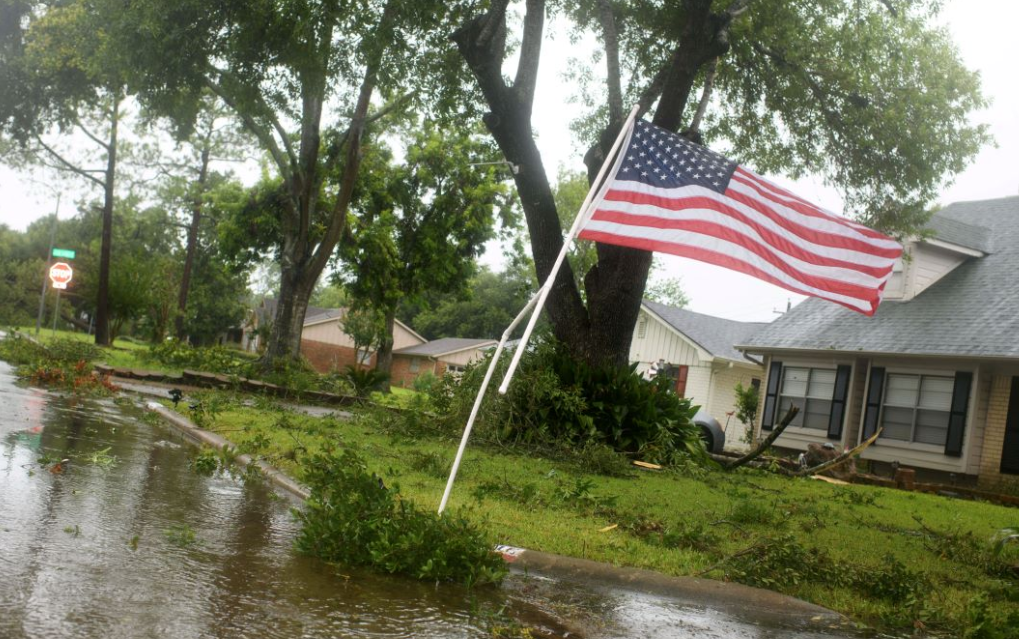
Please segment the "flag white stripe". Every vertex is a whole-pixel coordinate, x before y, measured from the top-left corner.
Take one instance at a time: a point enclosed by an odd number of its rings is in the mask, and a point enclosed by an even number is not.
[[[740,167],[739,174],[751,180],[772,194],[787,201],[794,201],[808,208],[837,219],[851,228],[874,233],[873,229],[854,221],[841,216],[820,206],[811,203],[744,167]],[[876,241],[880,239],[868,234],[867,238]],[[897,242],[893,248],[900,248]]]
[[[895,260],[845,248],[833,247],[816,244],[790,231],[766,215],[742,202],[721,196],[716,192],[704,187],[694,185],[673,189],[665,189],[635,182],[617,182],[618,189],[638,193],[672,199],[687,197],[704,197],[717,201],[742,213],[755,223],[782,237],[803,250],[828,259],[834,259],[876,268],[890,268]],[[753,238],[763,244],[770,244],[752,227],[723,213],[706,209],[693,209],[671,210],[647,204],[637,204],[614,200],[602,200],[599,210],[612,210],[667,219],[685,220],[701,219],[725,225]]]
[[[713,236],[676,230],[660,229],[620,224],[592,219],[585,225],[585,231],[602,232],[626,238],[631,238],[685,245],[726,255],[751,265],[790,287],[808,294],[839,302],[865,312],[871,311],[871,300],[848,296],[809,285],[787,274],[764,258],[740,245]]]

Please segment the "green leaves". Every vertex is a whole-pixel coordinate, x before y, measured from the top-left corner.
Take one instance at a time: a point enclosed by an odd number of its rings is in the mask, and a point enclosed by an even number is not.
[[[386,487],[379,476],[369,472],[365,461],[350,449],[340,454],[318,454],[308,459],[304,466],[304,482],[311,492],[303,510],[295,510],[295,515],[303,526],[294,545],[300,552],[346,566],[368,566],[385,573],[402,574],[428,581],[456,581],[470,586],[498,583],[507,572],[504,562],[481,532],[460,512],[446,512],[440,515],[422,511],[412,502],[401,498],[398,487]]]

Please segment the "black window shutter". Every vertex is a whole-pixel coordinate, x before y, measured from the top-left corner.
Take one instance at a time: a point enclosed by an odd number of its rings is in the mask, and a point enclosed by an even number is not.
[[[945,450],[945,455],[957,457],[961,456],[970,391],[972,383],[972,373],[964,371],[956,372]]]
[[[833,395],[827,436],[829,439],[840,440],[842,436],[843,424],[845,409],[849,386],[849,382],[851,371],[851,366],[847,365],[838,365]]]
[[[777,361],[772,361],[770,365],[767,382],[766,393],[762,417],[762,430],[772,430],[774,426],[775,414],[777,410],[778,395],[782,372],[782,363]]]
[[[872,367],[870,371],[870,377],[864,416],[863,431],[862,435],[864,440],[868,439],[877,431],[885,378],[885,368],[881,367]]]

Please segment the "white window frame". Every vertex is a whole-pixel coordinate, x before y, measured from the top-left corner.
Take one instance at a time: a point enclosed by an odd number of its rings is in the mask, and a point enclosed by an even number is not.
[[[946,441],[936,444],[916,441],[917,416],[920,410],[924,410],[943,413],[950,416],[951,412],[951,397],[948,410],[924,407],[920,405],[923,389],[923,382],[925,378],[939,378],[951,381],[954,394],[955,373],[943,371],[907,370],[886,369],[878,420],[878,427],[884,427],[886,412],[886,407],[912,409],[912,415],[909,439],[894,438],[886,436],[883,431],[879,441],[884,445],[890,444],[897,446],[919,448],[936,452],[943,452],[947,441],[948,430],[946,425],[945,433]],[[890,387],[890,381],[893,376],[899,376],[919,378],[914,404],[910,406],[898,404],[888,404],[888,394]],[[967,424],[970,419],[967,414]]]
[[[783,398],[799,399],[802,403],[801,411],[789,426],[789,429],[795,429],[805,434],[827,434],[830,421],[830,412],[834,390],[834,385],[837,381],[837,367],[821,366],[810,364],[787,364],[783,363],[779,389],[776,400],[776,423],[784,416],[783,405]],[[832,392],[826,397],[809,396],[811,379],[814,371],[827,371],[833,373],[836,377],[832,382],[833,387]],[[805,425],[807,402],[811,400],[826,402],[829,408],[828,417],[822,427],[809,426]],[[783,392],[785,386],[787,373],[791,369],[807,369],[808,375],[805,384],[805,395],[791,395]]]

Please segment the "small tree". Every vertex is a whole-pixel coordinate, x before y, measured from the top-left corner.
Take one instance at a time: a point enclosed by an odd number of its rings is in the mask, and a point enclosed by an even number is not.
[[[742,382],[737,382],[735,387],[736,405],[736,418],[746,427],[745,436],[746,443],[752,443],[753,424],[755,423],[758,410],[760,396],[758,386],[752,385],[744,387]]]

